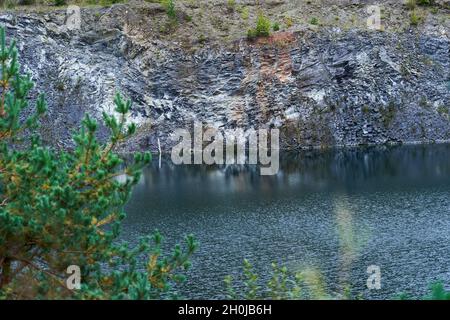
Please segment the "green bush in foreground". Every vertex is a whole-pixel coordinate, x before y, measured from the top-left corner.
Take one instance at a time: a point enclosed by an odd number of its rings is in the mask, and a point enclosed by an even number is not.
[[[176,246],[172,255],[163,255],[161,251],[162,236],[158,233],[141,239],[138,245],[134,247],[117,241],[121,221],[125,218],[123,207],[129,198],[132,188],[139,180],[142,167],[150,162],[151,154],[135,154],[133,163],[126,166],[114,151],[116,145],[134,133],[136,126],[126,124],[126,116],[132,104],[117,94],[114,101],[120,119],[104,114],[104,120],[111,133],[109,143],[103,144],[96,139],[97,123],[86,114],[79,131],[73,137],[76,146],[73,152],[57,151],[42,145],[36,131],[39,118],[46,112],[46,104],[42,94],[36,101],[35,112],[30,114],[27,96],[34,85],[29,76],[20,74],[17,50],[14,41],[7,47],[4,29],[0,28],[0,266],[0,298],[24,298],[143,299],[159,298],[174,282],[183,281],[183,271],[189,267],[189,258],[198,245],[190,235],[186,240],[186,249]],[[71,291],[66,285],[67,269],[71,264],[81,268],[81,289]],[[138,269],[138,261],[144,257],[148,260],[143,270]]]
[[[320,270],[309,268],[297,272],[293,272],[285,266],[281,267],[273,262],[272,267],[272,272],[269,279],[266,283],[260,282],[260,277],[255,271],[254,266],[245,258],[242,273],[238,276],[238,280],[234,279],[230,276],[225,277],[224,281],[228,299],[255,300],[335,300],[364,300],[362,292],[353,294],[349,283],[338,292],[329,292],[326,284]],[[429,286],[429,293],[421,298],[421,300],[450,300],[450,291],[446,291],[442,282],[436,282]],[[407,294],[402,293],[391,298],[397,300],[416,300]]]
[[[450,292],[445,290],[444,286],[442,282],[437,282],[430,285],[429,291],[430,291],[427,295],[422,298],[424,300],[450,300]],[[407,294],[401,293],[403,294],[398,295],[397,298],[399,300],[412,300],[412,298]]]
[[[296,273],[292,272],[285,267],[281,267],[276,264],[272,264],[272,272],[270,278],[266,283],[262,284],[259,276],[255,271],[251,263],[245,259],[243,269],[241,282],[235,280],[230,276],[225,277],[224,281],[227,291],[227,298],[232,299],[259,300],[259,299],[282,300],[325,299],[331,299],[327,292],[321,274],[317,270],[311,269],[306,269]]]

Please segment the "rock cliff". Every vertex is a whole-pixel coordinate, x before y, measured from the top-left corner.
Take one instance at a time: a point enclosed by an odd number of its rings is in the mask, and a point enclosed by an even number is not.
[[[368,30],[367,23],[369,1],[316,1],[268,1],[260,4],[256,1],[240,1],[235,8],[225,1],[217,2],[188,1],[178,4],[176,21],[167,17],[163,7],[156,3],[135,2],[114,5],[107,8],[81,8],[81,29],[67,28],[68,15],[65,9],[42,12],[34,11],[4,11],[0,13],[0,24],[6,27],[8,35],[19,40],[22,67],[37,81],[37,89],[46,93],[49,107],[42,131],[45,140],[61,147],[70,147],[70,132],[77,127],[84,113],[89,112],[100,119],[103,111],[112,112],[112,97],[117,90],[134,101],[131,119],[139,124],[138,135],[122,147],[126,150],[155,150],[158,137],[165,151],[173,144],[168,135],[176,128],[189,128],[194,121],[222,128],[280,128],[283,148],[370,144],[429,142],[450,140],[450,10],[446,1],[438,2],[432,7],[419,7],[420,22],[416,27],[410,24],[410,12],[401,1],[378,1],[382,7],[382,30]],[[281,30],[266,38],[248,41],[245,36],[248,26],[252,25],[257,10],[264,10],[273,21],[280,21]]]

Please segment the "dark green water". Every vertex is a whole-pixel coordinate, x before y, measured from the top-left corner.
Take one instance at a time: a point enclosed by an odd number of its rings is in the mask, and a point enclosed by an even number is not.
[[[223,277],[240,273],[243,258],[249,259],[263,276],[267,277],[272,261],[288,265],[293,270],[312,268],[321,272],[329,291],[337,291],[349,283],[354,293],[369,298],[391,298],[402,291],[417,297],[424,295],[430,283],[439,279],[450,285],[450,145],[431,145],[321,151],[303,151],[297,154],[282,154],[279,174],[275,176],[260,176],[256,166],[176,166],[163,160],[160,169],[157,162],[145,170],[143,179],[137,187],[127,208],[128,216],[124,223],[123,238],[133,242],[141,235],[151,233],[156,227],[165,235],[168,249],[190,232],[195,234],[201,245],[194,259],[188,282],[178,290],[185,298],[223,298],[224,290]],[[367,269],[370,265],[380,265],[382,275],[380,291],[366,289]]]

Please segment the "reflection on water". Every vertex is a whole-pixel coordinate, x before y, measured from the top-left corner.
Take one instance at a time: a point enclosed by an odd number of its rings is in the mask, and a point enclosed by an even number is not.
[[[200,248],[194,259],[188,282],[180,290],[186,298],[222,298],[224,293],[223,278],[227,275],[239,275],[243,258],[248,258],[262,275],[269,275],[271,261],[286,264],[293,270],[311,268],[322,272],[329,291],[341,291],[350,284],[354,294],[360,294],[367,298],[389,298],[400,292],[406,292],[416,297],[424,294],[428,284],[439,279],[449,283],[450,207],[450,145],[436,145],[318,151],[303,151],[297,154],[281,155],[280,170],[277,176],[260,176],[257,166],[173,166],[168,159],[159,168],[158,161],[145,170],[143,179],[137,187],[127,208],[128,216],[124,223],[123,237],[131,241],[158,228],[166,235],[168,249],[188,233],[194,233],[200,242]],[[371,292],[366,288],[367,268],[370,264],[380,266],[382,275],[381,290]]]

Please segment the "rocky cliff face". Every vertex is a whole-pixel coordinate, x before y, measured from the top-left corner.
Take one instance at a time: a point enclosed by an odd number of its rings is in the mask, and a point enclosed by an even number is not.
[[[199,37],[186,39],[193,18],[180,9],[177,25],[161,24],[165,16],[164,8],[157,4],[134,3],[101,9],[81,9],[81,30],[68,30],[66,11],[54,11],[43,14],[37,13],[4,12],[0,14],[0,24],[6,26],[8,35],[15,37],[20,44],[22,65],[38,83],[37,88],[47,94],[50,109],[42,129],[45,140],[63,147],[70,146],[70,130],[77,127],[84,113],[88,112],[100,118],[103,111],[112,112],[112,97],[117,90],[134,101],[131,119],[140,125],[138,136],[123,147],[128,150],[155,150],[157,137],[166,151],[173,143],[168,135],[176,128],[190,128],[194,120],[222,128],[280,128],[283,148],[342,145],[426,142],[450,140],[450,33],[449,10],[442,5],[433,13],[424,11],[422,24],[417,27],[392,27],[387,23],[384,31],[371,31],[364,27],[367,16],[364,0],[336,5],[337,10],[362,21],[360,27],[347,27],[343,24],[331,23],[316,26],[306,23],[287,26],[269,38],[249,42],[242,33],[228,39]],[[409,15],[403,5],[394,2],[391,17]],[[274,7],[268,2],[269,10]]]

